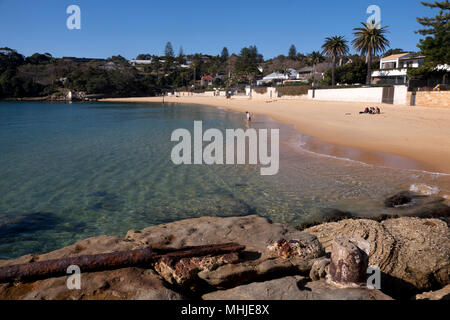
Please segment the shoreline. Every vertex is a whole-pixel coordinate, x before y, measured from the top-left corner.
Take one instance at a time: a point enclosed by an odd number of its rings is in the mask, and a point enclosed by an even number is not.
[[[350,159],[373,165],[383,166],[383,161],[393,163],[393,168],[422,171],[429,174],[450,174],[450,118],[450,113],[449,109],[396,106],[383,104],[379,105],[382,111],[382,115],[360,115],[359,112],[368,104],[355,102],[331,102],[289,99],[263,100],[233,99],[227,99],[220,97],[164,97],[165,102],[169,103],[192,104],[217,107],[242,113],[248,111],[256,115],[264,115],[285,124],[293,125],[296,130],[303,135],[312,137],[316,145],[332,144],[325,155],[346,158],[351,154],[355,157]],[[163,102],[161,97],[142,97],[140,98],[114,98],[98,100],[102,102],[142,103]],[[343,151],[347,156],[342,157]]]

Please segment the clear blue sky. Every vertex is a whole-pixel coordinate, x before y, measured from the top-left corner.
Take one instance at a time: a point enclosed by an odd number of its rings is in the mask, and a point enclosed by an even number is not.
[[[420,36],[414,33],[420,26],[416,21],[416,16],[430,16],[434,14],[433,10],[422,6],[419,0],[326,0],[319,1],[301,0],[252,1],[248,0],[193,0],[187,1],[167,0],[163,1],[145,0],[110,1],[102,0],[0,0],[0,47],[7,46],[13,48],[26,55],[30,55],[36,52],[48,52],[57,57],[68,56],[104,58],[119,54],[129,59],[134,58],[140,53],[163,54],[166,41],[172,41],[176,55],[181,45],[186,53],[200,52],[217,56],[225,45],[231,52],[238,53],[241,47],[255,44],[266,59],[282,54],[287,55],[290,44],[295,44],[299,52],[306,53],[319,49],[326,36],[343,35],[350,40],[352,36],[352,29],[368,18],[366,10],[369,5],[380,5],[383,25],[390,25],[390,35],[391,47],[417,51],[416,45]],[[71,4],[80,5],[82,18],[81,30],[67,30],[66,25],[67,18],[66,9]]]

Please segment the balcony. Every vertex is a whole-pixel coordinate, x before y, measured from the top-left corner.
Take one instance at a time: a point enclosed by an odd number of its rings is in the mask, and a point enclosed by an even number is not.
[[[407,76],[407,74],[408,68],[400,68],[398,69],[382,69],[373,71],[372,76],[373,77],[392,77]]]

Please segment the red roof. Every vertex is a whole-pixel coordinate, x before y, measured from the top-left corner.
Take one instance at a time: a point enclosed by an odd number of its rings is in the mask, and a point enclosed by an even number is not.
[[[208,81],[213,81],[213,78],[210,76],[205,76],[205,75],[200,79]]]

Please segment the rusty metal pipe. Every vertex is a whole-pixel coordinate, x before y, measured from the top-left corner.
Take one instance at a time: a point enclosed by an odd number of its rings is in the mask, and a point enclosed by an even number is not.
[[[67,268],[72,265],[78,266],[82,272],[94,272],[124,268],[131,267],[144,267],[163,258],[178,259],[192,257],[198,257],[210,255],[217,255],[242,251],[246,247],[232,242],[227,244],[218,244],[192,247],[188,247],[177,249],[155,249],[149,248],[108,253],[82,256],[35,262],[31,263],[0,267],[0,283],[17,282],[25,282],[38,280],[53,277],[57,277],[67,275]]]

